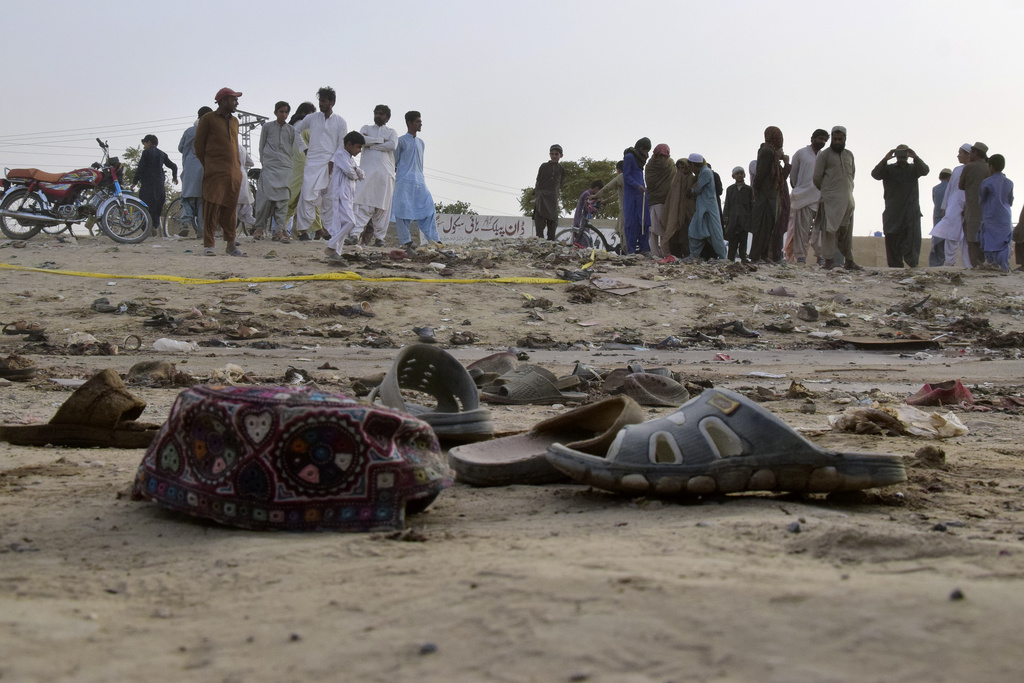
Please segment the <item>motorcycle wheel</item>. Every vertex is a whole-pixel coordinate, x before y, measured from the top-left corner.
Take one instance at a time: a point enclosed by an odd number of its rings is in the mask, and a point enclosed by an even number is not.
[[[113,202],[105,209],[100,217],[99,226],[104,233],[116,242],[127,244],[139,244],[149,237],[151,230],[151,218],[148,210],[142,202],[132,197],[125,197],[125,204],[123,209],[117,202]]]
[[[0,216],[0,229],[9,239],[18,240],[26,240],[38,234],[47,224],[33,221],[4,216]],[[41,213],[43,209],[41,203],[37,197],[26,190],[19,190],[9,194],[0,204],[0,211],[14,211],[32,213]]]

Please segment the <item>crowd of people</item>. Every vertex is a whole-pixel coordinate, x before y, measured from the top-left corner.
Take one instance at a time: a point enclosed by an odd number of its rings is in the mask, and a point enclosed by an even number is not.
[[[414,253],[410,224],[417,223],[424,241],[439,243],[433,200],[423,176],[422,117],[416,110],[405,113],[406,135],[387,127],[392,113],[386,104],[374,107],[372,123],[350,132],[345,119],[335,112],[336,92],[327,86],[317,92],[318,105],[304,101],[290,118],[291,106],[283,100],[275,105],[274,117],[261,128],[258,151],[262,168],[255,198],[243,178],[254,163],[239,141],[236,111],[242,93],[223,87],[214,97],[217,108],[201,107],[196,123],[184,132],[180,141],[183,221],[204,239],[204,255],[214,255],[215,237],[221,232],[228,256],[246,256],[237,245],[236,221],[254,224],[254,236],[279,241],[325,239],[327,260],[340,262],[342,250],[364,234],[381,247],[393,218],[401,247]],[[769,125],[753,162],[732,169],[733,184],[725,188],[718,173],[699,152],[673,162],[668,144],[653,145],[646,136],[624,151],[614,179],[594,182],[580,197],[573,225],[580,225],[589,202],[618,201],[621,209],[618,230],[625,252],[692,261],[715,259],[767,263],[812,261],[826,268],[861,269],[852,256],[855,162],[844,126],[814,130],[809,144],[790,156],[784,152],[783,132]],[[955,169],[943,168],[932,194],[934,206],[930,265],[974,267],[1009,272],[1010,244],[1015,241],[1018,270],[1024,270],[1024,229],[1012,224],[1013,183],[1004,175],[1005,159],[978,142],[959,146]],[[870,172],[883,186],[885,210],[881,221],[889,267],[918,266],[922,241],[919,181],[930,173],[929,167],[909,146],[902,144],[890,150]],[[533,192],[536,236],[554,240],[560,209],[562,147],[551,145],[548,161],[540,166]],[[163,167],[170,168],[177,183],[177,168],[157,146],[157,137],[147,134],[135,179],[157,224],[164,204]]]
[[[328,241],[325,250],[328,261],[340,262],[344,246],[362,237],[365,228],[376,246],[383,246],[390,220],[395,219],[400,244],[408,251],[415,251],[411,236],[411,223],[416,222],[424,240],[439,244],[434,203],[423,176],[424,143],[419,137],[423,120],[418,110],[405,113],[407,133],[401,136],[388,125],[392,110],[382,103],[373,109],[373,123],[349,132],[345,119],[335,112],[336,92],[328,86],[317,91],[318,105],[303,101],[292,116],[289,102],[276,102],[274,117],[261,128],[258,149],[262,169],[254,198],[245,180],[246,170],[254,165],[238,135],[237,106],[242,93],[225,87],[215,94],[216,109],[201,107],[196,122],[183,133],[178,148],[182,155],[182,238],[193,231],[204,240],[204,255],[214,256],[217,232],[221,233],[227,256],[246,257],[237,243],[237,221],[254,225],[253,237],[284,243],[322,239]],[[151,210],[155,226],[159,221],[164,199],[163,166],[171,168],[177,183],[177,169],[157,146],[156,136],[149,135],[134,181],[143,185],[140,193]]]
[[[762,263],[807,263],[809,257],[823,268],[862,269],[853,259],[852,241],[855,207],[853,192],[856,170],[854,156],[846,147],[847,129],[841,126],[813,131],[809,144],[790,156],[784,152],[784,136],[774,125],[764,130],[764,140],[746,171],[741,165],[732,169],[733,184],[724,189],[720,176],[699,152],[673,162],[668,144],[653,145],[646,137],[625,150],[615,176],[608,183],[598,179],[580,196],[573,222],[579,228],[593,202],[619,201],[620,217],[616,229],[627,253],[642,253],[656,259],[708,260],[723,259]],[[934,206],[930,266],[962,266],[1009,272],[1010,244],[1015,241],[1018,270],[1024,270],[1024,228],[1012,224],[1013,183],[1004,175],[1005,159],[997,153],[989,157],[986,144],[979,142],[960,146],[955,169],[943,168],[932,194]],[[918,267],[922,241],[919,180],[930,172],[928,165],[907,145],[901,144],[890,150],[871,171],[871,177],[882,182],[885,206],[882,225],[888,267]],[[558,145],[550,147],[550,160],[541,166],[536,180],[534,216],[537,237],[554,239],[562,174],[559,164],[564,150]],[[745,184],[748,169],[752,184]]]

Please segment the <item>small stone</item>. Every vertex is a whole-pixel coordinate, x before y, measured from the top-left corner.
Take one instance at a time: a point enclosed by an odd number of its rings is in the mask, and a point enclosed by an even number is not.
[[[571,683],[575,683],[589,680],[592,674],[584,672],[578,672],[571,675],[568,679]]]
[[[919,464],[930,469],[942,469],[946,463],[946,458],[944,450],[933,445],[926,445],[919,449],[914,453],[914,457]]]
[[[290,634],[289,639],[290,642],[296,642],[301,641],[302,637],[299,633],[294,632]]]
[[[943,523],[936,523],[931,529],[932,531],[943,532],[947,531],[947,525]]]
[[[949,599],[952,601],[959,601],[965,599],[964,593],[958,588],[953,590],[950,594]]]
[[[436,653],[438,650],[438,646],[434,643],[428,642],[423,644],[422,644],[419,650],[419,655],[427,655]]]
[[[808,401],[804,403],[799,406],[799,412],[806,414],[816,414],[816,404],[812,401],[808,400]]]
[[[800,522],[794,521],[787,525],[786,530],[791,533],[801,533],[802,529]]]

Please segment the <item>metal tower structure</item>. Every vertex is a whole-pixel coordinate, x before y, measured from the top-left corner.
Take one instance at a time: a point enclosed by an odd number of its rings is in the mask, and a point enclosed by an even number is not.
[[[243,145],[249,155],[252,156],[252,152],[250,143],[251,133],[254,129],[263,125],[270,118],[237,109],[235,113],[239,121],[239,134]]]

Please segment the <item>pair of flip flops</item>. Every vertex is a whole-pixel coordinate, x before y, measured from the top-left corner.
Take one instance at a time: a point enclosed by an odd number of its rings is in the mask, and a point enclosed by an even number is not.
[[[411,415],[431,426],[440,441],[471,442],[493,437],[494,431],[490,410],[479,407],[479,397],[476,385],[467,369],[444,349],[424,344],[413,344],[402,349],[394,359],[392,367],[379,385],[370,392],[368,399],[372,404],[378,397],[385,406]],[[434,398],[437,403],[433,408],[404,399],[402,390],[424,393]]]
[[[583,484],[626,495],[682,496],[751,491],[780,491],[816,493],[883,487],[907,480],[902,458],[892,454],[846,453],[819,448],[765,409],[740,394],[721,389],[709,389],[665,417],[643,422],[641,408],[628,397],[614,397],[542,422],[527,433],[451,449],[448,460],[459,481],[480,486],[554,483],[563,475]]]

